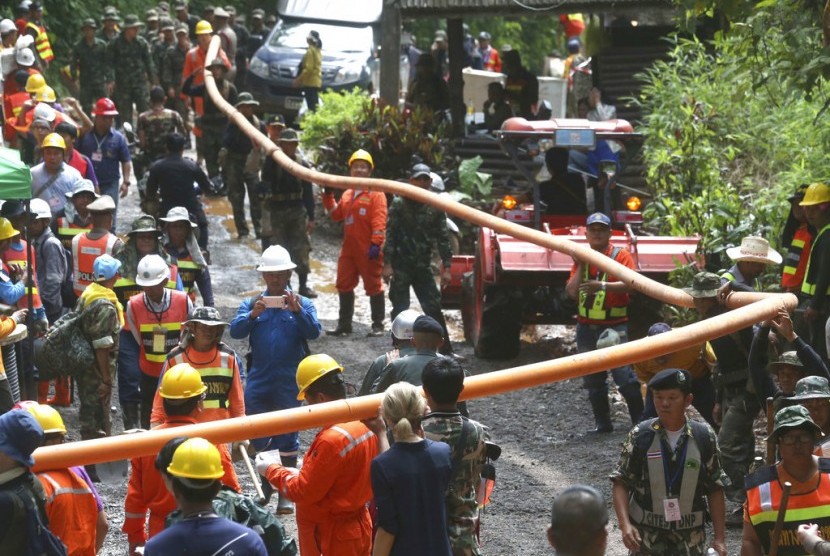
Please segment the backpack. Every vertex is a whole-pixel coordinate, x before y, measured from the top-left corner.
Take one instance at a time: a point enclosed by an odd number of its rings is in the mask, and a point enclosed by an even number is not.
[[[41,519],[41,504],[36,504],[33,493],[23,484],[19,484],[13,491],[7,491],[14,504],[13,516],[23,515],[27,542],[27,550],[24,556],[67,556],[67,549],[60,539],[50,531],[45,523]]]
[[[244,496],[226,488],[222,488],[213,501],[213,508],[216,514],[251,529],[257,533],[263,541],[269,556],[295,556],[299,553],[295,540],[288,535],[282,524],[273,513],[255,503],[251,498]],[[169,514],[164,527],[168,527],[181,519],[182,515],[180,509]]]
[[[94,351],[90,342],[85,336],[80,325],[83,310],[68,312],[55,322],[43,338],[42,345],[35,355],[35,360],[41,381],[67,376],[78,377],[86,373],[96,362]],[[94,300],[88,307],[93,307],[97,303],[109,302],[106,299]]]

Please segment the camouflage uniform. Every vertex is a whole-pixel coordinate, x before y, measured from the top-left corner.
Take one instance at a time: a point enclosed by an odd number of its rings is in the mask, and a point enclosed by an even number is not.
[[[683,457],[683,467],[693,469],[698,468],[698,478],[691,511],[704,513],[704,522],[708,521],[707,494],[715,489],[724,488],[730,484],[729,478],[721,467],[716,435],[713,429],[706,423],[687,420],[685,430],[672,451],[665,431],[658,419],[649,419],[635,426],[629,433],[624,443],[617,467],[610,477],[612,481],[619,481],[627,488],[632,503],[658,516],[663,517],[663,508],[652,508],[652,489],[647,462],[651,455],[650,448],[655,434],[660,435],[662,451],[660,457],[665,458],[665,454],[670,452],[669,475],[683,473],[676,468],[676,458]],[[633,526],[637,527],[642,539],[639,555],[643,556],[668,554],[690,556],[705,556],[707,549],[705,523],[690,529],[672,530],[647,526],[637,522],[629,509]],[[700,453],[700,461],[686,458],[689,439],[694,438]],[[667,496],[677,497],[680,491],[682,474],[672,488],[666,486]]]
[[[88,114],[97,99],[107,96],[105,85],[113,79],[109,65],[101,62],[107,57],[107,42],[95,36],[91,47],[83,38],[78,41],[73,48],[71,65],[73,77],[78,76],[80,92],[79,98],[82,107]]]
[[[417,386],[422,385],[421,376],[424,368],[427,364],[438,356],[434,351],[424,350],[415,350],[413,353],[405,357],[399,358],[385,367],[372,385],[371,392],[376,393],[385,392],[388,387],[395,383],[404,381]]]
[[[263,226],[263,236],[268,229],[270,245],[282,245],[288,250],[292,260],[297,266],[297,274],[310,274],[309,255],[311,248],[306,228],[308,220],[314,220],[314,204],[312,186],[309,182],[303,181],[284,170],[270,158],[265,161],[262,172],[262,181],[264,185],[265,194],[262,200],[262,217],[269,219],[268,226]],[[295,156],[295,161],[308,167],[310,166],[298,152]]]
[[[94,349],[111,347],[109,354],[109,366],[110,382],[114,381],[116,374],[116,366],[120,325],[115,306],[110,301],[103,299],[96,300],[84,307],[82,297],[75,308],[80,312],[80,329],[85,337],[89,339]],[[78,386],[80,433],[82,439],[98,438],[103,433],[108,437],[111,432],[110,399],[102,401],[97,391],[101,383],[96,363],[90,368],[80,374],[76,380]]]
[[[434,441],[443,442],[452,448],[452,460],[454,465],[458,457],[458,449],[462,450],[458,467],[453,469],[453,477],[446,499],[448,530],[453,556],[480,556],[476,534],[479,517],[476,496],[480,480],[481,471],[486,459],[485,443],[487,436],[484,426],[475,421],[463,419],[460,413],[433,412],[424,418],[422,422],[425,438]],[[463,448],[459,446],[464,420],[470,424]]]
[[[164,108],[160,111],[148,110],[139,115],[137,129],[140,137],[143,131],[144,142],[142,148],[141,161],[133,160],[136,167],[135,173],[138,179],[142,178],[145,169],[153,162],[166,154],[166,142],[168,134],[176,132],[186,137],[187,133],[181,115],[175,111]]]
[[[187,106],[181,95],[181,82],[182,74],[187,54],[187,50],[183,51],[179,48],[178,44],[174,44],[166,49],[163,53],[159,73],[161,86],[167,91],[174,88],[175,94],[173,99],[168,98],[166,107],[177,111],[182,117],[188,131],[185,137],[189,137],[190,127],[188,121],[189,114]]]
[[[430,268],[429,262],[432,257],[433,244],[437,244],[438,251],[444,268],[450,268],[452,254],[445,213],[423,204],[400,197],[394,199],[389,209],[385,244],[383,250],[384,262],[392,265],[393,275],[389,288],[389,298],[393,305],[391,315],[392,320],[402,311],[408,309],[410,305],[409,288],[413,288],[424,313],[438,321],[444,329],[444,349],[452,350],[441,310],[441,296]]]
[[[156,69],[152,59],[149,46],[145,39],[139,36],[128,42],[122,35],[112,41],[108,48],[108,59],[115,77],[115,84],[114,101],[118,109],[122,122],[133,122],[133,102],[139,114],[149,109],[149,83],[156,81]]]
[[[415,353],[415,348],[409,345],[394,349],[384,354],[377,357],[370,366],[365,376],[358,392],[358,396],[368,395],[372,393],[372,387],[375,382],[380,376],[384,369],[393,362],[399,359]]]

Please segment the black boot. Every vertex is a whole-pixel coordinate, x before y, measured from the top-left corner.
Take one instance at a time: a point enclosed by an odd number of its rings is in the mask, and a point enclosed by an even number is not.
[[[638,424],[641,420],[644,409],[644,403],[639,382],[635,383],[631,383],[619,388],[620,394],[622,395],[626,402],[632,423],[634,425]]]
[[[303,273],[298,275],[299,283],[299,287],[298,291],[300,295],[310,299],[317,298],[318,294],[312,289],[307,285],[308,273]]]
[[[610,405],[607,394],[603,392],[595,393],[589,392],[589,400],[591,404],[596,425],[594,430],[588,432],[597,433],[608,433],[613,432],[613,426],[610,415]]]
[[[286,515],[294,513],[294,502],[283,495],[279,492],[279,497],[276,515]],[[289,457],[281,457],[282,465],[285,467],[291,467],[296,468],[297,464],[297,456]]]
[[[384,327],[383,323],[385,314],[385,294],[381,292],[370,297],[371,318],[372,320],[371,331],[368,336],[381,336],[384,331]]]
[[[139,418],[139,403],[121,403],[122,413],[122,419],[124,427],[124,430],[136,429],[140,427]]]
[[[348,335],[352,333],[352,322],[354,311],[355,296],[353,291],[349,292],[343,292],[339,293],[339,300],[340,304],[339,311],[339,319],[336,329],[326,331],[327,335],[340,336]]]

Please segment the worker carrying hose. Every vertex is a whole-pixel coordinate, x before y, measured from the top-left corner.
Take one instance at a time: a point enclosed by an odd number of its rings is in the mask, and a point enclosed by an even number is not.
[[[747,499],[745,504],[741,556],[762,556],[770,553],[776,520],[782,505],[786,508],[777,542],[778,556],[785,556],[805,553],[796,535],[800,525],[811,523],[824,530],[830,525],[830,511],[827,504],[830,499],[830,460],[813,455],[813,448],[816,441],[821,435],[821,429],[811,419],[808,410],[801,406],[791,406],[778,411],[775,416],[773,432],[767,440],[776,444],[780,460],[775,465],[763,467],[748,475],[745,480]],[[782,485],[786,482],[791,484],[789,495],[785,503]]]
[[[654,376],[649,382],[658,416],[636,425],[630,432],[623,446],[618,465],[611,475],[614,504],[624,545],[633,553],[643,556],[673,554],[704,555],[707,551],[706,522],[711,519],[714,537],[710,545],[720,556],[726,556],[725,531],[725,503],[724,488],[731,482],[721,467],[716,436],[713,429],[706,423],[687,419],[686,412],[693,400],[691,373],[682,369],[665,369]]]
[[[369,472],[372,459],[377,455],[379,446],[388,446],[382,423],[377,420],[379,426],[377,434],[361,421],[352,421],[323,428],[316,436],[305,457],[300,471],[283,466],[277,454],[268,451],[258,454],[256,460],[257,469],[280,493],[296,503],[297,522],[300,553],[304,556],[364,556],[370,553],[372,542],[372,523],[366,503],[373,498]],[[316,354],[307,357],[299,364],[296,375],[299,392],[298,399],[306,401],[309,405],[346,399],[346,389],[342,368],[330,355]]]

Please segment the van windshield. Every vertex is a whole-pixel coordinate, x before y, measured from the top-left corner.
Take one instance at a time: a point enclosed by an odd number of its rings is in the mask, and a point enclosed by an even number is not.
[[[268,46],[301,49],[307,48],[307,42],[306,38],[311,30],[317,30],[323,45],[323,51],[342,52],[363,52],[370,51],[373,43],[373,37],[372,30],[370,26],[360,28],[312,23],[287,23],[281,25],[271,38]]]

